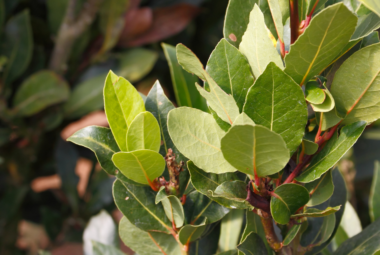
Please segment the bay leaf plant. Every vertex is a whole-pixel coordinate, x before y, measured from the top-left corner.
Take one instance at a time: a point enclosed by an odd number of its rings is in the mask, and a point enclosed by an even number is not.
[[[357,236],[348,239],[333,250],[327,247],[337,233],[347,200],[345,183],[340,173],[334,166],[354,144],[368,125],[380,118],[379,102],[380,42],[376,30],[380,25],[378,5],[371,1],[275,0],[230,0],[225,17],[224,36],[216,46],[205,67],[189,48],[180,43],[175,47],[162,44],[169,64],[175,89],[182,93],[197,92],[204,98],[194,103],[188,94],[181,94],[176,97],[183,97],[177,108],[169,101],[158,80],[145,98],[139,94],[130,82],[110,71],[104,84],[104,105],[110,128],[88,126],[67,139],[94,151],[102,167],[108,174],[117,176],[112,189],[115,203],[124,216],[119,225],[120,238],[138,254],[316,254],[373,254],[380,249],[379,241],[367,241],[379,235],[380,220],[376,221]]]

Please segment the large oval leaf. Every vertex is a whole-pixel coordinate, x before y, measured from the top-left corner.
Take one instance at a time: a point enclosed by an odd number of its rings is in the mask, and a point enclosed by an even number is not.
[[[168,123],[169,133],[175,145],[182,154],[193,161],[198,167],[202,168],[205,172],[218,173],[233,172],[237,170],[229,164],[224,158],[220,146],[220,141],[225,133],[217,124],[213,117],[209,114],[196,109],[185,107],[181,107],[170,111],[168,119]]]
[[[127,151],[127,144],[126,137],[128,128],[133,120],[137,115],[145,110],[144,102],[143,100],[135,88],[128,81],[121,77],[116,76],[111,70],[106,79],[104,89],[104,103],[106,116],[115,139],[121,151]]]
[[[59,103],[64,101],[68,99],[69,95],[69,87],[67,83],[61,78],[57,76],[54,72],[48,71],[41,71],[34,74],[26,79],[18,90],[13,101],[14,105],[14,110],[16,114],[23,116],[29,116],[34,114],[42,110],[51,105]]]
[[[112,160],[117,168],[128,178],[138,183],[145,184],[149,184],[156,178],[160,176],[163,172],[165,168],[165,161],[161,154],[154,151],[143,149],[145,150],[138,150],[130,152],[118,152],[113,155]]]
[[[233,166],[240,171],[253,176],[256,174],[260,177],[262,177],[276,173],[282,170],[288,162],[290,155],[285,143],[281,136],[277,134],[265,127],[257,125],[256,126],[246,125],[242,126],[238,125],[232,127],[222,139],[221,146],[224,158]]]
[[[270,63],[260,77],[256,81],[254,85],[248,92],[246,102],[243,110],[256,124],[260,124],[281,135],[290,151],[290,155],[296,151],[302,140],[308,119],[307,114],[307,106],[304,99],[304,95],[302,89],[292,79],[273,63]]]
[[[143,112],[138,114],[132,122],[127,132],[127,143],[128,151],[132,151],[144,149],[148,149],[154,151],[159,152],[161,141],[160,128],[157,121],[151,112]]]
[[[206,68],[207,71],[214,80],[227,94],[231,94],[235,100],[238,106],[240,111],[242,110],[248,90],[253,85],[254,79],[250,71],[250,67],[245,57],[233,46],[224,39],[222,39],[211,54],[208,62]]]
[[[301,85],[308,81],[314,76],[318,74],[327,67],[330,62],[335,59],[348,42],[355,29],[357,19],[355,15],[351,12],[341,3],[339,3],[326,8],[313,17],[309,25],[304,32],[291,47],[288,55],[286,55],[285,60],[286,65],[285,72],[291,76],[297,83]]]

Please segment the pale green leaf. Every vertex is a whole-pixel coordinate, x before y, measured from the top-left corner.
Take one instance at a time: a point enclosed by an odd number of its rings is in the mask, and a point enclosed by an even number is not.
[[[372,11],[375,12],[379,17],[380,15],[380,3],[376,0],[359,0],[359,1]]]
[[[282,15],[280,3],[281,0],[267,0],[270,9],[271,15],[272,13],[273,20],[276,30],[278,37],[282,43],[283,41],[284,43],[284,28],[282,19]]]
[[[305,99],[309,102],[313,104],[321,104],[324,102],[326,98],[326,94],[324,90],[320,88],[318,82],[314,81],[311,81],[307,83],[305,87],[305,95],[306,95]]]
[[[251,118],[245,113],[244,112],[240,114],[235,120],[233,124],[234,126],[239,125],[250,125],[254,126],[255,124]]]
[[[316,112],[328,112],[332,110],[335,106],[335,101],[329,90],[326,88],[323,90],[326,95],[326,97],[323,103],[319,104],[311,104],[311,106],[315,113]]]
[[[326,208],[327,209],[321,210],[314,208],[307,208],[304,212],[292,215],[291,218],[302,217],[324,217],[339,211],[341,206],[338,206],[334,207],[328,207]]]
[[[311,155],[315,154],[318,150],[318,146],[319,147],[317,143],[304,139],[303,138],[302,142],[305,154],[307,155]]]
[[[244,210],[232,210],[222,219],[221,224],[221,229],[218,248],[219,246],[219,251],[224,252],[230,250],[235,249],[238,244],[244,216]]]
[[[373,31],[379,28],[380,26],[380,17],[376,14],[372,12],[368,12],[370,13],[363,15],[359,15],[357,25],[354,33],[351,38],[351,42],[365,37],[368,35]]]
[[[338,124],[342,119],[343,118],[338,117],[336,112],[336,108],[334,108],[334,109],[328,112],[324,112],[323,114],[317,116],[322,116],[322,131],[325,131],[330,128]]]
[[[350,238],[360,233],[362,230],[361,222],[357,213],[349,201],[347,201],[345,207],[340,226],[344,231],[347,235],[349,239]]]
[[[184,223],[185,216],[184,215],[184,210],[182,206],[181,202],[176,196],[172,195],[167,195],[166,192],[165,187],[162,186],[156,196],[155,203],[157,204],[161,202],[165,211],[166,215],[172,223],[174,219],[175,226],[178,228],[182,227]]]

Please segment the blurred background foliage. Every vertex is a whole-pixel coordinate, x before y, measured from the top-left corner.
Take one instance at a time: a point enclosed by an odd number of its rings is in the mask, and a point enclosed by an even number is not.
[[[19,0],[0,0],[0,254],[37,254],[40,249],[52,250],[52,254],[82,254],[82,245],[85,227],[92,216],[103,219],[103,209],[109,212],[116,221],[121,217],[114,207],[111,191],[113,179],[100,169],[92,152],[64,141],[74,132],[88,125],[108,126],[103,110],[103,86],[106,75],[110,69],[132,82],[141,93],[146,95],[155,81],[159,80],[169,98],[178,105],[199,104],[197,91],[185,82],[193,82],[197,79],[184,72],[184,81],[171,77],[170,69],[179,67],[172,55],[170,46],[181,42],[192,49],[204,64],[217,43],[223,36],[223,22],[228,0]],[[368,201],[375,160],[380,160],[380,123],[374,123],[348,154],[339,162],[338,167],[344,175],[350,194],[350,201],[358,213],[363,227],[369,224]]]

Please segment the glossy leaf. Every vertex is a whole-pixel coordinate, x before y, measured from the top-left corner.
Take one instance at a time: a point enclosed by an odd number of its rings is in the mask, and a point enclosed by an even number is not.
[[[101,166],[108,174],[115,175],[117,170],[115,166],[112,161],[112,157],[119,149],[113,137],[111,130],[108,128],[96,126],[89,126],[78,131],[66,140],[87,148],[93,151],[97,157],[98,161]]]
[[[254,79],[251,73],[250,67],[245,57],[233,46],[225,39],[222,39],[211,54],[206,67],[207,71],[214,80],[227,94],[231,94],[235,100],[241,112],[245,101],[246,95],[249,89],[253,85]]]
[[[375,44],[364,48],[356,52],[344,62],[335,75],[331,88],[331,92],[336,102],[336,107],[339,115],[344,118],[343,123],[348,124],[358,121],[372,122],[380,118],[380,114],[376,107],[380,103],[380,99],[376,95],[376,91],[380,85],[379,72],[380,74],[380,64],[377,60],[380,56],[380,44]],[[345,87],[342,83],[346,84]]]
[[[218,186],[215,190],[212,195],[214,197],[223,197],[227,199],[233,200],[235,201],[244,202],[247,196],[247,185],[245,182],[241,181],[227,181]]]
[[[235,102],[233,97],[224,92],[216,83],[204,69],[203,65],[197,57],[192,51],[182,44],[177,44],[177,56],[179,64],[187,71],[196,75],[201,79],[207,82],[210,89],[210,93],[200,87],[199,85],[196,85],[198,90],[203,97],[207,100],[208,104],[217,114],[220,118],[228,123],[232,124],[233,122],[239,114],[239,109]]]
[[[380,199],[378,195],[376,194],[379,194],[380,184],[380,175],[379,162],[375,160],[375,165],[373,178],[372,181],[371,190],[369,198],[369,206],[371,221],[374,221],[380,218]]]
[[[157,204],[161,202],[165,211],[166,215],[172,223],[174,219],[175,226],[178,228],[182,227],[184,223],[184,210],[182,206],[181,202],[176,196],[172,195],[167,195],[165,189],[165,187],[161,187],[159,191],[156,196],[155,203]]]
[[[64,101],[68,99],[69,95],[69,88],[68,84],[54,73],[49,71],[41,71],[34,74],[26,79],[18,90],[13,101],[14,107],[14,112],[19,115],[24,116],[29,116],[39,112],[47,107]]]
[[[113,155],[112,160],[115,165],[121,172],[124,175],[128,178],[138,183],[145,184],[149,184],[156,178],[162,175],[166,164],[164,158],[160,154],[156,152],[151,150],[144,149],[128,152],[118,152]]]
[[[181,243],[185,245],[186,244],[194,241],[201,237],[204,232],[205,231],[207,226],[206,223],[206,219],[204,222],[198,225],[186,225],[182,227],[178,234],[178,238]]]
[[[127,143],[126,139],[127,131],[133,120],[138,114],[145,111],[144,102],[143,100],[135,88],[128,81],[121,77],[116,76],[111,70],[106,79],[104,89],[104,104],[106,116],[115,139],[121,151],[127,151]]]
[[[254,5],[259,3],[259,0],[248,0],[243,2],[240,0],[231,0],[228,5],[225,18],[224,25],[224,38],[230,43],[236,47],[239,47],[242,37],[248,26],[250,13],[253,9]]]
[[[7,63],[2,75],[2,79],[5,84],[10,83],[20,76],[25,71],[29,64],[32,58],[33,48],[33,41],[31,24],[29,10],[25,10],[9,19],[6,24],[2,32],[4,37],[2,40],[2,44],[0,50],[0,55],[7,57]]]
[[[104,104],[103,99],[103,87],[106,74],[102,74],[86,80],[76,85],[64,107],[64,114],[67,119],[73,119],[81,117],[89,113],[99,109],[103,108]]]
[[[307,121],[307,107],[304,99],[304,95],[302,89],[292,79],[273,63],[270,63],[260,77],[256,81],[254,85],[248,93],[245,105],[243,111],[257,124],[262,125],[274,132],[281,135],[292,155],[301,143]]]
[[[147,232],[142,230],[138,228],[133,224],[124,216],[119,223],[119,234],[121,239],[125,245],[140,255],[162,255],[162,251],[169,255],[176,255],[181,254],[181,248],[178,244],[175,239],[172,235],[158,232]]]
[[[380,3],[378,1],[374,0],[359,0],[359,1],[372,11],[376,13],[379,17],[380,15]]]
[[[339,139],[336,132],[332,138],[328,141],[324,147],[311,161],[309,165],[296,179],[298,181],[304,183],[308,183],[320,178],[322,174],[323,174],[333,167],[355,143],[365,129],[366,123],[364,122],[357,122],[344,127],[340,131]]]
[[[277,188],[274,192],[275,196],[271,197],[270,207],[273,218],[277,223],[282,224],[286,224],[290,221],[290,216],[295,213],[298,209],[306,204],[309,200],[309,193],[306,188],[297,184],[283,184]]]
[[[307,155],[313,155],[318,151],[318,147],[319,147],[317,143],[304,139],[303,138],[302,142],[304,150],[304,153]]]
[[[259,255],[268,255],[265,245],[263,241],[257,233],[251,232],[237,247],[239,251],[241,251],[246,255],[252,255],[250,254]]]
[[[263,73],[269,63],[272,62],[276,64],[279,68],[283,69],[283,63],[281,58],[268,35],[268,32],[265,23],[263,14],[260,9],[256,4],[250,14],[250,21],[248,25],[247,29],[242,38],[242,41],[239,47],[239,49],[247,58],[252,70],[253,74],[257,78]]]
[[[309,82],[308,82],[305,87],[306,100],[311,103],[314,104],[321,104],[325,101],[326,97],[326,94],[324,90],[320,88],[317,82],[313,81]]]
[[[302,224],[296,224],[292,226],[286,235],[286,236],[283,241],[283,245],[286,246],[290,244],[294,239],[300,230],[302,226]]]
[[[291,47],[289,54],[286,55],[285,60],[286,65],[285,72],[291,76],[295,82],[301,85],[307,82],[314,76],[320,73],[335,58],[348,42],[355,29],[357,20],[356,16],[349,11],[343,4],[339,3],[326,8],[313,17],[309,25],[304,32]]]
[[[309,202],[306,204],[309,206],[315,206],[320,204],[326,201],[330,198],[334,191],[334,186],[332,176],[332,172],[331,170],[326,173],[320,178],[314,181],[305,184],[305,188],[310,192],[312,193]]]
[[[241,231],[244,215],[244,210],[232,210],[222,219],[221,224],[221,231],[219,241],[218,250],[222,252],[224,252],[230,250],[235,249],[238,244],[239,239]]]
[[[207,173],[202,170],[195,165],[192,161],[188,161],[187,165],[191,176],[191,181],[196,190],[201,193],[207,196],[211,199],[228,208],[237,209],[246,209],[247,207],[244,203],[236,202],[219,197],[212,197],[212,194],[219,185],[227,181],[231,181],[238,180],[238,177],[233,173],[217,174]]]
[[[321,210],[314,208],[309,208],[304,211],[304,212],[297,214],[295,214],[291,216],[292,218],[301,217],[315,217],[313,218],[320,217],[324,217],[339,211],[341,206],[337,206],[335,207],[329,207],[323,210]]]
[[[224,158],[220,146],[220,141],[225,133],[216,123],[213,117],[209,114],[196,109],[185,107],[181,107],[170,111],[168,119],[168,129],[172,140],[178,149],[183,155],[192,160],[195,164],[206,172],[217,173],[233,172],[236,171]]]
[[[171,223],[166,216],[163,208],[161,204],[155,205],[155,194],[150,187],[138,186],[117,180],[113,184],[113,194],[115,203],[118,208],[131,223],[140,229],[146,231],[151,231],[169,233],[168,229],[171,229]]]
[[[277,134],[265,127],[257,125],[256,126],[246,125],[242,126],[233,126],[221,140],[221,148],[225,159],[233,166],[241,172],[254,176],[256,172],[259,177],[263,177],[272,174],[276,173],[283,169],[287,163],[290,157],[289,152],[281,136]]]
[[[331,237],[334,230],[335,224],[336,223],[335,214],[331,214],[325,217],[313,218],[308,218],[308,224],[307,229],[303,233],[301,239],[300,244],[304,247],[311,245],[313,245],[317,246],[325,242]]]
[[[187,72],[182,68],[178,62],[176,52],[176,48],[170,45],[162,43],[162,47],[169,65],[173,87],[175,93],[176,101],[179,106],[187,106],[199,109],[207,112],[207,107],[205,99],[200,95],[195,85],[195,83],[199,81],[197,77]]]
[[[127,132],[127,143],[128,151],[133,151],[137,150],[146,149],[154,151],[159,152],[161,141],[160,128],[157,121],[152,113],[148,112],[143,112],[138,114],[132,122]]]
[[[92,241],[93,249],[93,254],[96,255],[124,255],[124,253],[120,250],[115,247],[110,245],[106,245],[102,243],[96,241]]]

